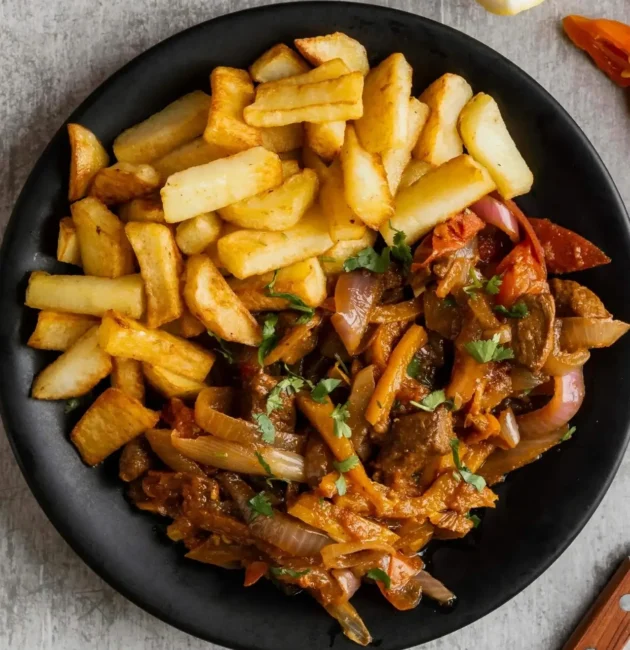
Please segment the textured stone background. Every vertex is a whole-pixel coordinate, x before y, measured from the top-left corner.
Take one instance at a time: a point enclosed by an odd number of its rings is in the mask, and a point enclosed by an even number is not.
[[[157,42],[185,28],[224,13],[260,4],[258,0],[59,0],[0,0],[0,233],[6,225],[12,205],[28,173],[46,143],[73,108],[122,65]],[[28,490],[12,456],[5,437],[0,434],[0,648],[4,650],[82,650],[88,643],[91,650],[200,650],[211,646],[161,623],[122,598],[83,565],[47,521]],[[392,0],[384,4],[439,20],[486,42],[528,72],[557,98],[585,131],[608,166],[627,204],[630,200],[630,119],[627,94],[613,85],[561,36],[559,18],[570,13],[605,16],[630,23],[629,0],[547,0],[542,6],[512,19],[489,15],[471,0]],[[626,457],[613,486],[585,530],[548,572],[504,607],[464,630],[424,646],[428,650],[504,650],[548,650],[559,648],[619,561],[630,552],[630,457]]]

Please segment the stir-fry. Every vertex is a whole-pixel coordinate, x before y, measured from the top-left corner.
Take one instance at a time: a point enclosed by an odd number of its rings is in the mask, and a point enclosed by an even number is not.
[[[596,294],[576,281],[553,276],[604,265],[611,260],[591,242],[545,219],[526,217],[512,199],[529,191],[534,177],[508,132],[496,102],[455,74],[445,74],[416,98],[412,95],[412,70],[402,54],[393,54],[371,70],[362,44],[343,34],[296,40],[299,53],[277,44],[246,70],[221,67],[211,72],[212,98],[198,89],[121,134],[114,142],[115,165],[96,136],[83,126],[71,124],[70,212],[60,223],[58,260],[82,268],[84,275],[31,274],[25,304],[40,311],[29,346],[63,353],[33,381],[35,399],[66,400],[66,411],[84,410],[70,436],[86,464],[96,465],[121,448],[120,472],[133,505],[169,519],[168,538],[185,546],[187,558],[227,569],[244,569],[245,588],[266,577],[288,594],[305,591],[335,618],[351,640],[366,646],[372,638],[350,600],[363,583],[372,584],[398,610],[414,609],[424,595],[447,606],[456,596],[426,569],[421,555],[431,540],[462,538],[482,522],[482,509],[498,507],[493,485],[574,434],[571,422],[584,400],[583,368],[593,348],[610,347],[630,326],[613,318]],[[93,401],[90,393],[108,375],[112,383]]]

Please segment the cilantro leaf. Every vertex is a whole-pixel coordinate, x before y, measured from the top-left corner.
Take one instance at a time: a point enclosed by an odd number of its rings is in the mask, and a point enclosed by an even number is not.
[[[351,438],[352,432],[349,426],[346,422],[349,416],[348,407],[348,403],[336,405],[331,415],[331,416],[334,421],[334,435],[338,438],[344,437],[347,438]]]
[[[230,364],[234,363],[234,357],[232,353],[228,347],[223,339],[216,334],[210,330],[206,330],[208,334],[217,341],[218,345],[216,351],[220,353]]]
[[[471,283],[464,287],[463,290],[468,296],[472,296],[476,291],[483,290],[484,284],[477,273],[475,269],[469,269],[469,282]]]
[[[322,404],[326,402],[326,398],[342,381],[338,379],[329,378],[325,379],[321,379],[311,392],[311,398],[315,401]]]
[[[570,440],[575,432],[576,430],[576,426],[571,426],[567,431],[562,437],[559,442],[564,442]]]
[[[274,476],[269,465],[264,458],[261,453],[257,451],[255,454],[259,463],[270,477]]]
[[[267,296],[286,300],[292,309],[296,311],[303,312],[303,316],[298,319],[297,324],[303,324],[308,322],[315,312],[315,309],[309,306],[298,296],[291,293],[279,292],[275,292],[274,288],[277,278],[278,270],[276,270],[271,281],[265,286]]]
[[[422,362],[418,357],[414,356],[409,363],[406,370],[407,375],[412,378],[417,379],[421,371],[422,366]]]
[[[427,395],[421,402],[409,401],[412,405],[422,410],[429,412],[433,412],[440,405],[448,401],[444,390],[437,390]]]
[[[270,392],[268,396],[266,405],[267,415],[270,415],[273,411],[283,407],[283,402],[282,393],[287,394],[296,393],[302,389],[306,383],[304,379],[293,374],[292,376],[284,378],[278,382]]]
[[[260,492],[250,499],[249,498],[248,503],[251,508],[250,520],[253,520],[260,515],[271,517],[273,516],[273,510],[270,501],[264,492]]]
[[[518,319],[526,317],[529,313],[527,306],[524,302],[520,301],[516,303],[509,309],[502,305],[496,305],[493,310],[510,318]]]
[[[343,265],[344,271],[349,272],[353,271],[357,269],[364,268],[377,273],[384,273],[388,270],[390,263],[390,249],[385,247],[380,255],[371,247],[367,247],[359,252],[356,256],[346,259]]]
[[[284,576],[288,576],[295,579],[301,577],[310,573],[310,569],[306,569],[301,571],[294,570],[289,568],[281,567],[271,567],[270,570],[273,575],[277,577]]]
[[[67,414],[75,410],[80,407],[81,404],[81,400],[77,398],[72,398],[67,400],[65,405],[64,408],[64,413]]]
[[[342,461],[333,461],[333,465],[340,473],[345,473],[356,467],[359,463],[359,459],[355,453]]]
[[[389,576],[386,572],[379,568],[375,568],[368,571],[366,576],[371,579],[380,582],[384,585],[385,589],[389,590],[391,586],[391,580]]]
[[[391,253],[394,258],[403,264],[404,269],[407,271],[411,266],[413,259],[410,246],[406,242],[406,236],[404,232],[395,228],[392,224],[390,219],[389,226],[395,233],[393,240],[393,245],[391,248]]]
[[[253,417],[262,435],[261,436],[262,441],[268,444],[273,444],[275,437],[275,429],[274,425],[266,413],[255,413]]]
[[[498,295],[503,279],[498,275],[494,275],[488,281],[485,286],[485,293],[492,295]]]
[[[464,481],[472,485],[480,492],[485,488],[486,482],[484,478],[471,472],[460,460],[459,451],[459,441],[456,437],[450,440],[450,443],[454,462],[459,474]]]
[[[336,488],[339,495],[344,496],[347,491],[347,483],[343,473],[339,473],[339,475],[335,483]]]
[[[455,298],[449,295],[445,297],[442,301],[442,305],[445,307],[449,308],[453,308],[457,306],[457,302],[456,302]]]
[[[499,344],[499,335],[495,334],[490,340],[473,341],[465,344],[465,348],[470,355],[479,363],[487,363],[491,361],[500,361],[514,358],[514,354],[512,349],[503,346]]]
[[[473,528],[477,528],[480,525],[481,521],[479,517],[477,515],[468,513],[467,512],[466,517],[471,520],[473,524]]]
[[[278,314],[272,313],[266,316],[263,323],[262,334],[262,341],[258,349],[258,359],[260,366],[264,365],[264,359],[277,344],[277,336],[275,328],[278,321]]]

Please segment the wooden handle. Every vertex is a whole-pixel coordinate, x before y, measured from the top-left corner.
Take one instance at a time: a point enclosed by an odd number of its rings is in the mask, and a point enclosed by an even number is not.
[[[630,646],[630,558],[626,558],[618,570],[599,596],[565,646],[563,650],[627,650]]]

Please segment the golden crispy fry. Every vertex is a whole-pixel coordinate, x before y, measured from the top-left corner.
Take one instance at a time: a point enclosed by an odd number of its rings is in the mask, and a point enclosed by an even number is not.
[[[421,94],[420,100],[428,105],[431,112],[413,153],[414,157],[428,162],[434,165],[439,165],[463,153],[463,144],[457,129],[457,122],[461,111],[472,96],[472,89],[466,80],[455,74],[447,73],[438,79]]]
[[[249,311],[244,306],[207,255],[195,255],[188,258],[186,266],[186,278],[184,292],[186,303],[192,314],[203,323],[206,328],[224,340],[238,342],[247,345],[259,345],[261,338],[260,327]]]
[[[302,154],[303,166],[306,168],[313,169],[316,173],[322,185],[322,187],[328,172],[328,166],[320,157],[307,146],[304,146]]]
[[[382,153],[390,149],[406,146],[407,142],[409,103],[412,81],[412,69],[402,53],[394,53],[369,72],[366,78],[363,96],[364,114],[356,124],[356,131],[363,148],[373,153]]]
[[[296,149],[291,151],[279,153],[278,155],[282,162],[292,161],[300,163],[302,159],[302,149]]]
[[[339,240],[328,250],[320,256],[319,260],[326,275],[335,275],[343,271],[343,264],[345,260],[356,255],[360,251],[368,247],[373,246],[376,240],[377,233],[371,230],[366,228],[364,234],[360,239],[352,240]]]
[[[222,224],[221,219],[213,212],[209,212],[185,221],[178,224],[176,231],[176,242],[182,252],[187,255],[192,255],[201,253],[212,243],[218,240],[221,232]]]
[[[393,214],[393,199],[389,188],[380,156],[366,151],[359,142],[353,126],[349,124],[346,129],[345,141],[341,151],[341,161],[346,201],[353,212],[369,227],[377,229],[391,218]]]
[[[77,448],[83,460],[89,465],[93,466],[99,463],[112,453],[145,431],[155,426],[159,419],[159,413],[147,409],[136,399],[115,388],[109,388],[98,397],[75,426],[71,434],[71,440]]]
[[[159,194],[135,199],[118,207],[118,212],[120,219],[124,222],[142,222],[165,223],[164,214]]]
[[[191,314],[184,301],[182,316],[175,321],[166,324],[161,328],[173,335],[184,338],[193,338],[207,331],[202,323]]]
[[[341,32],[337,32],[329,35],[300,39],[296,39],[294,43],[299,52],[313,65],[319,65],[340,57],[351,71],[357,71],[365,75],[369,72],[369,66],[366,49],[361,43]]]
[[[302,125],[299,123],[282,126],[274,127],[260,129],[262,137],[262,143],[265,148],[278,154],[293,151],[300,148],[303,143],[304,134]]]
[[[205,141],[212,145],[220,147],[229,153],[235,153],[264,144],[260,130],[246,124],[243,120],[243,109],[251,104],[254,99],[254,87],[247,71],[234,68],[219,66],[212,71],[210,79],[212,92],[212,100],[206,128],[203,135]]]
[[[334,122],[312,123],[305,123],[305,129],[306,141],[309,147],[319,156],[326,161],[332,160],[340,151],[344,141],[346,123],[342,121],[336,121]]]
[[[229,222],[223,221],[219,239],[209,245],[204,252],[210,258],[214,265],[218,268],[222,275],[227,276],[231,275],[220,260],[218,252],[218,241],[223,237],[227,236],[227,235],[242,229],[238,226]]]
[[[118,389],[142,403],[144,403],[145,391],[144,379],[142,369],[142,364],[138,361],[132,359],[112,357],[112,368],[111,379],[112,387]]]
[[[296,174],[300,172],[300,166],[298,160],[282,160],[282,167],[283,181],[285,181],[291,176]]]
[[[217,146],[208,143],[201,137],[199,137],[178,147],[169,153],[162,157],[157,159],[151,163],[152,167],[160,174],[162,185],[173,174],[194,167],[208,163],[228,155],[224,150]]]
[[[25,305],[31,308],[69,313],[102,316],[106,311],[113,309],[134,318],[141,318],[145,308],[144,284],[140,275],[129,275],[113,279],[90,276],[51,275],[40,271],[31,272],[26,293]]]
[[[70,123],[67,127],[71,151],[68,201],[73,202],[84,197],[91,181],[97,172],[109,164],[109,157],[99,139],[87,128],[78,124]]]
[[[316,173],[309,169],[305,169],[288,177],[282,185],[245,200],[233,204],[219,210],[222,218],[241,227],[260,230],[279,231],[292,227],[300,220],[316,199],[319,183]]]
[[[124,231],[124,225],[117,216],[98,200],[92,196],[71,204],[72,219],[76,229],[84,272],[88,275],[113,278],[133,273],[134,268],[133,253]]]
[[[65,351],[92,327],[98,324],[98,320],[94,317],[84,315],[64,313],[49,311],[39,311],[36,328],[28,340],[27,345],[32,348],[50,350]]]
[[[97,172],[90,186],[88,195],[96,198],[108,206],[127,202],[150,193],[160,186],[160,176],[154,168],[145,164],[135,164],[123,162],[119,162],[110,167],[103,168]]]
[[[296,53],[284,44],[277,44],[263,54],[250,66],[249,71],[253,80],[260,83],[273,81],[307,72],[309,68],[308,64]]]
[[[115,139],[113,149],[118,160],[133,163],[149,163],[165,155],[202,134],[206,125],[211,99],[206,93],[197,90],[178,99],[144,121],[126,130]]]
[[[57,259],[58,261],[78,266],[82,266],[79,244],[75,226],[71,217],[65,217],[60,220],[59,227],[59,231],[57,249]]]
[[[166,221],[173,224],[205,213],[213,211],[277,186],[282,182],[282,164],[277,155],[261,147],[256,147],[246,151],[174,174],[170,177],[161,191]]]
[[[147,302],[146,325],[152,329],[181,317],[183,304],[179,291],[180,277],[183,267],[181,256],[170,228],[164,224],[129,222],[124,228],[139,263],[141,275],[144,282]]]
[[[161,330],[152,330],[134,320],[114,311],[109,311],[104,315],[99,331],[99,343],[103,350],[114,356],[122,357],[159,365],[178,374],[202,382],[206,377],[215,361],[215,355],[195,344]]]
[[[433,168],[432,164],[416,159],[411,159],[403,171],[398,188],[399,191],[411,185]]]
[[[264,232],[252,230],[240,230],[219,239],[218,244],[219,257],[223,265],[235,276],[241,279],[256,275],[260,275],[274,269],[281,268],[302,260],[321,254],[333,245],[328,232],[328,225],[318,205],[316,203],[294,227],[283,232]]]
[[[507,199],[525,194],[530,191],[534,180],[532,173],[516,146],[504,122],[496,101],[487,94],[479,93],[466,104],[459,117],[459,131],[469,154],[488,169],[496,184],[500,195]]]
[[[98,326],[93,326],[70,346],[64,353],[37,375],[32,388],[32,396],[37,399],[48,400],[55,400],[72,398],[84,395],[97,385],[99,381],[108,375],[112,369],[111,357],[98,346]]]
[[[321,65],[314,69],[305,72],[301,74],[285,77],[269,83],[262,84],[258,87],[258,91],[262,88],[264,92],[272,88],[277,88],[281,86],[299,86],[309,84],[317,83],[338,78],[351,72],[351,71],[341,59],[337,58]]]
[[[404,231],[406,238],[406,243],[411,245],[437,225],[459,212],[495,189],[495,184],[486,169],[477,163],[469,155],[461,155],[434,169],[422,177],[412,185],[398,193],[395,203],[395,216],[381,228],[381,233],[388,245],[393,245],[395,230],[391,229],[389,223],[396,229]]]
[[[184,377],[165,369],[165,368],[147,363],[143,363],[142,367],[144,375],[151,386],[159,393],[166,398],[194,399],[206,386],[204,383]]]

